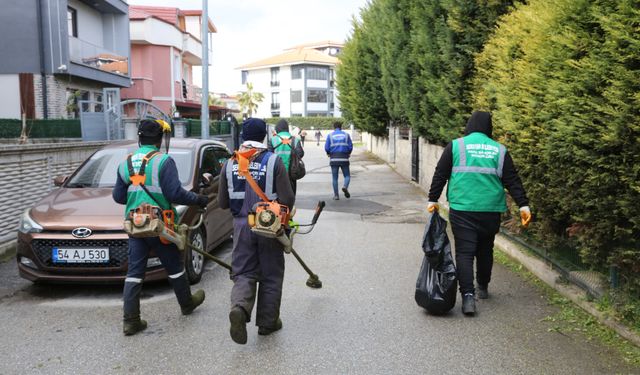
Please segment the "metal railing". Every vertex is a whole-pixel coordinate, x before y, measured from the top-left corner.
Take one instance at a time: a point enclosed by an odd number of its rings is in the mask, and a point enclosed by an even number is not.
[[[86,41],[79,39],[75,37],[69,36],[69,56],[71,61],[94,68],[112,73],[128,76],[128,57],[119,55],[114,52]]]

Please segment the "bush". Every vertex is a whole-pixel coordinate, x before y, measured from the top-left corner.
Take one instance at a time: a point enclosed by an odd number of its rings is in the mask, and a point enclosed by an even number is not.
[[[30,138],[81,138],[81,131],[80,120],[76,119],[63,119],[31,120],[26,120],[27,126],[27,136]],[[21,120],[17,119],[0,119],[0,138],[19,138],[21,134],[22,124]]]
[[[537,234],[543,239],[554,233],[556,237],[570,237],[576,241],[583,261],[595,268],[604,268],[612,264],[618,265],[623,273],[636,275],[630,289],[640,294],[640,280],[636,277],[640,270],[640,215],[637,210],[640,199],[640,45],[638,2],[633,0],[532,0],[501,20],[495,33],[476,60],[478,68],[476,102],[478,106],[493,111],[496,133],[509,149],[519,168],[540,223],[535,227],[548,229]]]
[[[310,130],[312,126],[314,130],[321,129],[333,129],[333,123],[337,121],[341,121],[346,128],[347,125],[342,118],[328,117],[291,117],[287,118],[283,118],[288,122],[290,127],[296,126],[301,129]],[[282,118],[276,117],[264,119],[267,123],[274,125]]]

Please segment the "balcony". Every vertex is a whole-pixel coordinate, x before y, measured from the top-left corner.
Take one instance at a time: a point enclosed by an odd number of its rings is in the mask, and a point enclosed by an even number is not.
[[[281,109],[280,108],[280,103],[271,103],[271,109],[272,111],[277,110]]]
[[[153,97],[153,82],[148,78],[143,78],[135,77],[131,79],[133,83],[131,87],[122,89],[121,91],[121,95],[123,99],[141,99],[151,101]]]
[[[72,62],[111,73],[128,76],[128,57],[124,56],[120,56],[113,52],[83,40],[70,36],[69,39],[69,57]]]
[[[271,87],[279,87],[280,83],[279,81],[271,81],[270,83]]]
[[[191,84],[183,84],[182,87],[182,94],[183,100],[193,102],[201,103],[202,99],[202,88],[199,87]]]

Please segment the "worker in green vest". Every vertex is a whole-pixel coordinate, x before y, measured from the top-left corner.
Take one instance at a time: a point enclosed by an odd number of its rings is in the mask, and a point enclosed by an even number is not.
[[[288,173],[290,168],[291,154],[295,152],[300,160],[304,155],[304,150],[298,137],[293,137],[289,131],[289,123],[284,119],[280,119],[274,128],[276,133],[270,140],[268,146],[269,151],[273,152],[281,158]],[[294,194],[296,193],[297,183],[295,179],[290,176],[290,180]]]
[[[175,218],[176,212],[172,204],[195,205],[205,208],[208,204],[208,197],[184,189],[181,184],[175,162],[168,154],[159,151],[164,136],[169,136],[172,128],[162,120],[143,119],[140,123],[138,131],[140,148],[133,152],[118,167],[116,182],[112,192],[114,201],[126,205],[124,219],[129,217],[129,212],[143,205],[155,206],[162,210],[173,211]],[[128,269],[124,284],[123,299],[123,333],[128,336],[146,329],[148,323],[140,318],[140,297],[150,249],[154,249],[168,275],[169,281],[173,288],[183,315],[188,315],[205,300],[204,290],[199,290],[192,295],[182,260],[182,254],[175,244],[164,241],[157,237],[136,238],[129,236]]]
[[[450,208],[449,217],[455,242],[456,263],[460,292],[462,296],[462,310],[465,315],[474,315],[476,311],[475,298],[488,299],[488,285],[491,279],[494,239],[499,230],[501,213],[507,211],[505,187],[520,208],[521,223],[525,228],[531,220],[531,212],[526,194],[512,159],[504,146],[492,139],[492,123],[491,114],[487,112],[474,112],[466,125],[465,136],[454,140],[446,146],[436,168],[429,192],[428,212],[433,212],[439,209],[438,200],[448,180],[447,197]],[[477,261],[476,288],[474,288],[474,257]]]

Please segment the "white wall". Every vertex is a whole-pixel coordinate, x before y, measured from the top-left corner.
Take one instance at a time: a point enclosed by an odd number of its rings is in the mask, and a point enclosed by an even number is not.
[[[253,91],[261,93],[264,95],[264,99],[258,106],[257,113],[252,114],[254,117],[267,118],[271,118],[271,77],[270,68],[264,68],[266,69],[249,70],[248,81],[253,84]]]
[[[0,77],[0,87],[2,88],[0,91],[0,118],[13,119],[21,119],[20,101],[19,74],[2,74]]]
[[[77,0],[69,0],[68,5],[77,10],[77,23],[78,39],[91,43],[97,46],[104,47],[103,30],[103,23],[102,14],[98,11],[84,4]]]
[[[185,19],[185,25],[186,31],[199,39],[201,38],[201,26],[200,17],[198,16],[186,16]]]
[[[444,149],[443,147],[430,144],[420,138],[419,147],[419,158],[420,162],[419,179],[418,185],[423,191],[428,192],[437,163]],[[395,163],[389,163],[396,171],[408,180],[411,180],[411,140],[401,140],[398,136],[398,131],[390,131],[390,137],[395,137],[396,147]],[[368,133],[362,133],[362,141],[366,144],[367,150],[371,152],[388,163],[390,153],[389,148],[393,142],[387,137],[380,137],[372,135]],[[446,185],[440,198],[440,202],[446,202]]]
[[[172,46],[180,51],[183,47],[183,43],[182,32],[173,26],[161,21],[151,18],[149,18],[143,21],[130,21],[130,37],[132,42],[142,42],[150,44],[166,46]]]

